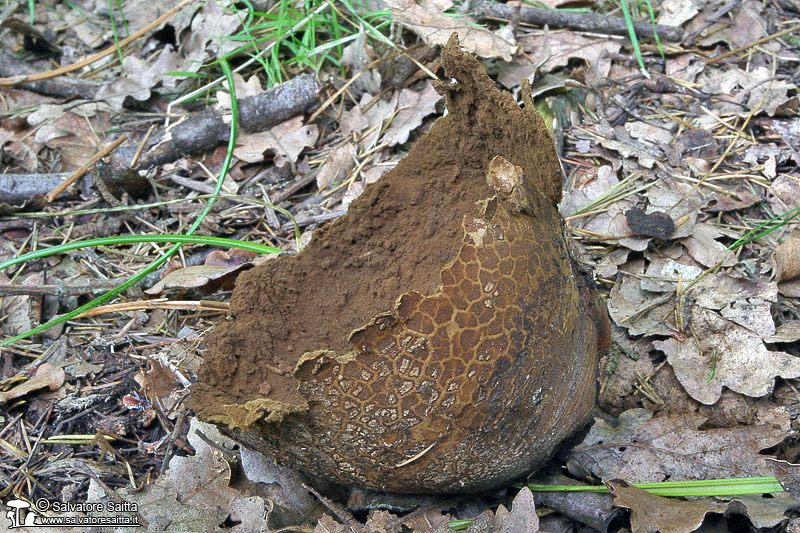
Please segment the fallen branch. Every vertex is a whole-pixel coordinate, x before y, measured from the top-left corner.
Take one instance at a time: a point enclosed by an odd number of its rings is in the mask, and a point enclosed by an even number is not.
[[[18,88],[41,94],[66,98],[76,98],[88,100],[94,99],[100,85],[83,79],[64,77],[53,79],[43,79],[38,81],[19,83]],[[0,76],[13,79],[26,77],[35,74],[27,64],[17,59],[12,55],[0,49]]]
[[[12,211],[21,210],[29,204],[38,206],[39,210],[44,204],[44,196],[69,177],[71,173],[63,173],[41,174],[0,174],[0,204],[4,203],[16,208]]]
[[[186,155],[197,153],[216,147],[220,143],[227,142],[230,127],[220,112],[213,108],[208,108],[165,130],[156,133],[138,158],[134,167],[130,166],[133,156],[140,149],[141,139],[133,139],[114,152],[111,157],[111,163],[101,170],[101,175],[113,194],[121,194],[120,187],[134,195],[137,191],[130,190],[130,184],[136,181],[139,170],[145,170],[174,161]],[[239,124],[244,131],[262,131],[309,110],[316,104],[319,87],[313,75],[303,75],[256,95],[239,100]]]
[[[490,0],[477,0],[474,4],[475,15],[480,19],[492,19],[513,20],[518,16],[520,22],[532,25],[571,29],[604,34],[628,36],[628,30],[624,19],[592,13],[577,13],[546,9],[526,7],[515,7],[496,3]],[[655,25],[655,31],[660,39],[664,41],[679,42],[683,37],[684,33],[682,28],[673,26]],[[637,22],[633,26],[638,37],[653,39],[654,35],[653,25],[649,23]]]

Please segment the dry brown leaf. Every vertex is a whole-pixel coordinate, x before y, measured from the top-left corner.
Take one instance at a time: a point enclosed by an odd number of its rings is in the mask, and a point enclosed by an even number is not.
[[[628,409],[641,407],[642,396],[637,387],[641,387],[641,376],[654,376],[656,368],[648,354],[651,349],[651,342],[646,339],[634,341],[618,327],[612,325],[612,345],[602,364],[606,375],[601,377],[601,385],[599,397],[599,404],[603,410],[615,416]]]
[[[700,527],[708,513],[724,513],[728,506],[706,499],[695,501],[680,501],[652,494],[642,489],[632,486],[619,478],[606,483],[615,495],[614,505],[631,510],[630,520],[632,533],[691,533]]]
[[[696,299],[697,305],[704,308],[717,310],[721,309],[733,301],[746,298],[751,299],[757,299],[776,303],[778,292],[775,282],[755,281],[743,278],[737,278],[724,273],[716,273],[707,275],[695,285],[692,294]]]
[[[590,77],[598,80],[608,76],[611,68],[611,61],[610,57],[619,52],[621,48],[620,42],[606,38],[591,38],[579,33],[570,31],[560,31],[555,33],[548,33],[541,35],[532,35],[521,38],[520,43],[529,57],[533,59],[533,65],[537,65],[540,72],[544,74],[557,68],[567,65],[570,59],[575,58],[583,59],[590,68]]]
[[[707,0],[665,0],[659,5],[660,13],[656,23],[666,25],[679,26],[694,17],[703,7],[707,2]]]
[[[642,290],[642,285],[637,278],[630,276],[624,276],[621,281],[615,284],[611,291],[607,306],[611,318],[618,326],[626,328],[630,335],[672,335],[673,331],[664,323],[672,319],[672,301],[654,293]]]
[[[241,464],[243,472],[248,479],[254,483],[262,483],[269,486],[270,498],[278,505],[295,511],[300,516],[307,516],[317,504],[317,500],[302,486],[306,481],[298,472],[289,468],[276,464],[274,460],[248,448],[242,447],[240,451],[241,457]]]
[[[710,213],[731,211],[740,209],[744,209],[753,205],[761,201],[760,197],[749,190],[745,188],[735,188],[727,193],[716,194],[705,210]]]
[[[704,61],[697,61],[695,56],[691,54],[683,54],[667,59],[666,64],[666,74],[668,77],[682,80],[690,82],[694,82],[698,74],[704,70],[705,66]],[[661,6],[663,12],[664,2]],[[678,0],[680,3],[684,0]]]
[[[341,64],[351,68],[351,77],[362,71],[375,60],[376,55],[372,47],[367,44],[365,30],[361,28],[356,40],[344,48],[342,52]],[[374,68],[358,77],[353,84],[359,93],[364,92],[375,94],[380,93],[381,81],[381,74]]]
[[[453,32],[458,33],[461,47],[483,58],[499,58],[509,62],[518,49],[517,43],[507,41],[485,28],[471,25],[457,18],[445,15],[443,11],[453,5],[451,1],[445,0],[382,0],[383,4],[392,10],[394,20],[409,28],[423,39],[429,46],[444,46]]]
[[[741,298],[731,302],[725,307],[720,310],[720,315],[728,320],[745,328],[759,337],[763,339],[774,335],[776,330],[772,316],[770,303],[756,298],[748,299]]]
[[[46,388],[52,391],[56,390],[64,384],[65,378],[65,373],[63,369],[48,362],[40,364],[36,370],[35,374],[29,379],[14,387],[10,390],[5,392],[0,392],[0,404],[2,404],[25,395],[34,391]]]
[[[788,91],[794,89],[794,85],[787,81],[774,78],[770,69],[764,66],[759,66],[746,71],[736,67],[732,67],[721,73],[716,69],[708,69],[699,76],[697,81],[704,92],[711,94],[725,95],[728,103],[720,103],[717,112],[733,112],[745,117],[758,110],[759,114],[765,113],[773,117],[778,109],[789,101]]]
[[[151,531],[166,530],[168,527],[173,530],[188,531],[216,531],[219,524],[223,523],[229,514],[227,510],[222,510],[216,507],[207,508],[183,503],[179,499],[174,489],[160,485],[146,485],[141,491],[133,492],[121,491],[121,497],[126,501],[137,505],[140,514],[148,523]],[[88,503],[102,503],[104,508],[107,502],[116,500],[110,498],[105,491],[95,481],[91,479],[88,498]],[[111,513],[89,513],[93,516],[98,516]]]
[[[619,153],[623,158],[628,159],[635,158],[639,165],[648,169],[652,169],[657,163],[659,156],[648,151],[648,147],[644,147],[639,143],[630,139],[621,138],[611,130],[600,128],[600,137],[597,143],[608,149]]]
[[[616,275],[619,270],[619,266],[624,264],[627,262],[630,251],[627,249],[620,247],[608,253],[602,254],[595,266],[594,271],[597,276],[601,278],[610,278]]]
[[[539,533],[539,520],[535,510],[534,498],[532,493],[528,487],[524,487],[515,497],[512,503],[510,512],[501,504],[495,513],[495,524],[494,531],[498,533]]]
[[[45,145],[61,153],[62,171],[69,171],[75,170],[81,167],[102,148],[103,140],[97,138],[97,133],[104,130],[112,109],[103,102],[97,103],[87,103],[71,107],[66,112],[64,106],[59,110],[51,108],[43,115],[28,118],[36,123],[49,117],[53,118],[50,127],[66,131],[70,134],[65,136],[51,137]]]
[[[24,295],[3,297],[0,303],[0,314],[4,317],[0,328],[5,334],[13,336],[30,330],[41,322],[42,302],[42,296],[35,293]],[[15,284],[26,286],[37,286],[44,283],[44,276],[42,272],[32,272],[23,275]],[[10,280],[4,273],[0,273],[0,284],[10,285]]]
[[[796,84],[783,80],[775,79],[771,70],[766,67],[758,67],[749,72],[748,84],[743,87],[745,93],[749,94],[746,104],[748,110],[739,112],[739,116],[748,116],[757,110],[759,114],[765,113],[771,117],[775,115],[776,111],[790,100],[788,92],[796,90]]]
[[[434,113],[437,102],[443,97],[435,91],[432,84],[428,82],[422,92],[418,93],[405,88],[399,94],[396,108],[397,113],[382,136],[382,142],[387,142],[389,147],[405,143],[408,140],[410,133],[421,125],[424,117]]]
[[[150,368],[146,373],[141,369],[134,379],[139,384],[140,389],[151,403],[169,397],[171,393],[181,386],[181,384],[175,373],[169,368],[164,366],[157,360],[149,360]]]
[[[572,189],[564,193],[562,200],[559,206],[559,212],[565,217],[569,217],[598,197],[602,195],[620,182],[613,168],[607,164],[588,171],[588,173],[581,177],[581,181],[575,185]],[[578,223],[580,219],[572,223]]]
[[[660,127],[653,122],[635,121],[627,121],[624,126],[630,136],[634,139],[647,142],[654,146],[669,144],[672,140],[674,135],[670,128],[666,127]]]
[[[688,533],[697,530],[703,522],[706,514],[710,512],[722,514],[726,517],[733,515],[739,515],[747,517],[755,528],[773,528],[787,520],[785,513],[798,506],[797,502],[785,497],[742,496],[730,499],[726,498],[705,498],[692,501],[680,501],[651,494],[641,489],[636,488],[621,480],[613,480],[607,483],[616,495],[615,505],[631,509],[631,519],[632,533],[656,531],[663,533]],[[738,522],[738,517],[733,519]]]
[[[794,342],[800,339],[800,321],[796,320],[788,321],[780,325],[776,330],[775,334],[764,339],[764,341],[772,343],[777,342]]]
[[[706,267],[712,267],[721,262],[721,266],[726,267],[732,266],[736,264],[736,256],[732,253],[726,254],[726,246],[715,240],[725,235],[714,226],[705,222],[695,225],[693,233],[682,242],[689,254],[699,263]]]
[[[339,122],[342,135],[346,138],[350,138],[353,133],[360,135],[362,131],[369,127],[370,124],[368,119],[362,112],[360,106],[355,106],[350,110],[343,112],[341,120]],[[366,105],[368,102],[368,95],[362,95],[361,105]]]
[[[100,25],[101,23],[92,17],[88,17],[79,10],[72,8],[66,8],[60,14],[64,16],[64,21],[82,42],[86,45],[92,48],[96,48],[104,44],[112,34],[111,29]]]
[[[229,251],[221,250],[213,250],[206,258],[204,264],[208,266],[223,267],[229,268],[239,266],[246,263],[251,262],[259,256],[258,252],[236,248]]]
[[[690,327],[701,346],[691,337],[682,342],[674,338],[654,342],[654,347],[664,352],[677,377],[691,397],[705,404],[713,404],[719,399],[723,386],[747,396],[758,397],[768,394],[773,390],[775,377],[792,378],[800,376],[800,359],[784,352],[769,351],[760,337],[749,330],[726,320],[713,311],[695,307],[690,322]]]
[[[702,273],[701,269],[692,265],[687,265],[668,258],[656,258],[649,263],[645,275],[641,280],[641,289],[652,292],[671,292],[678,289],[679,284],[683,286],[695,279]]]
[[[784,213],[798,206],[798,198],[800,198],[800,180],[786,174],[780,174],[772,183],[770,187],[769,203],[770,207],[774,213]],[[786,224],[784,227],[788,232],[795,228],[800,227],[800,223],[796,218]],[[776,236],[781,235],[776,232]]]
[[[796,499],[800,501],[800,465],[790,463],[786,461],[768,458],[767,463],[773,474],[783,488]]]
[[[725,478],[770,475],[764,457],[759,452],[782,441],[789,433],[790,415],[782,408],[773,408],[773,415],[766,423],[718,429],[698,430],[708,419],[697,413],[675,413],[654,418],[652,413],[644,409],[632,409],[621,414],[616,428],[597,418],[585,440],[571,452],[567,465],[571,473],[579,478],[590,475],[605,479],[623,478],[633,483],[687,480]]]
[[[151,65],[135,55],[126,55],[123,64],[124,75],[116,78],[114,83],[102,85],[95,94],[97,99],[105,100],[113,109],[121,111],[126,98],[130,97],[138,101],[144,101],[150,98],[152,88],[163,79],[163,75],[170,72],[176,72],[181,69],[182,58],[168,45],[159,54],[156,60]]]
[[[316,178],[317,186],[320,193],[335,181],[347,178],[357,163],[357,149],[354,143],[347,142],[336,147],[330,154],[327,160],[322,164],[317,173]]]
[[[443,514],[441,510],[434,508],[405,520],[402,524],[409,528],[416,533],[421,533],[427,531],[438,533],[448,533],[453,530],[450,529],[448,524],[452,517],[446,513]]]
[[[609,205],[604,212],[595,215],[581,217],[571,221],[572,225],[601,236],[605,240],[612,238],[617,238],[619,244],[632,250],[639,251],[645,250],[651,239],[632,236],[624,213],[635,206],[634,201],[627,199],[623,199]],[[570,191],[565,194],[559,208],[560,213],[567,218],[619,183],[616,174],[611,166],[604,165],[589,173]]]
[[[140,490],[121,489],[120,494],[124,500],[137,504],[139,513],[146,519],[152,530],[197,531],[216,531],[227,518],[239,523],[229,529],[233,533],[245,533],[269,530],[264,511],[266,501],[260,497],[247,497],[229,485],[232,467],[224,457],[237,446],[233,441],[221,435],[217,427],[191,419],[187,439],[195,452],[195,456],[173,457],[165,474],[158,479],[156,484],[146,485]],[[112,500],[104,490],[90,490],[89,502],[104,502]]]
[[[318,126],[314,125],[303,125],[303,116],[297,116],[266,131],[253,133],[242,133],[237,139],[237,146],[234,151],[234,155],[241,160],[250,163],[263,161],[265,152],[270,151],[274,153],[274,161],[276,166],[280,167],[288,163],[294,165],[299,155],[304,149],[315,145],[319,135]]]
[[[796,229],[788,239],[776,247],[773,256],[774,266],[773,271],[778,282],[791,280],[800,276],[800,233]]]
[[[346,525],[338,523],[328,515],[324,515],[319,521],[313,533],[393,533],[398,530],[395,526],[396,517],[390,513],[385,511],[378,510],[370,512],[366,524]]]
[[[433,88],[431,83],[427,83],[422,92],[417,93],[409,89],[404,89],[399,92],[394,92],[389,100],[378,99],[371,107],[362,113],[354,108],[345,118],[346,129],[350,131],[359,131],[353,128],[359,127],[363,129],[363,119],[366,119],[367,126],[374,130],[361,141],[362,150],[369,150],[376,146],[379,141],[390,146],[406,143],[411,132],[422,124],[422,120],[428,115],[435,112],[435,106],[441,97]],[[369,94],[363,94],[358,107],[365,108],[373,99]],[[386,128],[386,122],[392,120]]]
[[[171,272],[149,289],[143,291],[150,296],[157,296],[167,289],[201,289],[208,294],[218,290],[223,290],[227,286],[232,285],[236,275],[247,263],[229,267],[198,265],[179,269]]]
[[[382,98],[377,99],[371,107],[363,112],[363,117],[367,120],[368,128],[372,131],[361,140],[361,145],[362,151],[366,151],[370,150],[376,146],[383,130],[385,127],[385,121],[389,119],[395,111],[397,106],[398,92],[394,91],[389,101]],[[361,98],[358,108],[366,108],[373,99],[370,95],[364,94]],[[358,121],[359,117],[354,115],[355,120]]]
[[[234,73],[233,76],[236,95],[238,100],[252,96],[256,96],[264,92],[260,80],[257,75],[251,76],[249,80],[245,81],[243,77],[238,73]],[[231,107],[230,92],[226,90],[221,90],[216,92],[217,102],[216,108],[221,111],[229,111]],[[222,82],[223,87],[228,88],[227,79]]]
[[[210,57],[219,57],[232,51],[241,46],[241,42],[231,39],[224,39],[236,31],[243,22],[234,10],[223,9],[216,0],[207,1],[191,20],[191,30],[186,41],[182,43],[181,48],[185,61],[180,71],[196,72],[201,68],[204,61]]]
[[[761,15],[763,8],[760,1],[754,0],[745,0],[741,5],[739,9],[735,12],[729,35],[729,44],[734,48],[738,48],[746,46],[769,34],[767,30],[767,23]]]

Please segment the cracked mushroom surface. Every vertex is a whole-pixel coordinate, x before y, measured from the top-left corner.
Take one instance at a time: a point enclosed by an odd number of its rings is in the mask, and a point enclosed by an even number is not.
[[[443,51],[443,65],[452,83],[439,83],[436,89],[447,95],[448,116],[438,119],[401,162],[351,204],[346,216],[317,231],[306,249],[296,256],[282,255],[240,275],[232,300],[231,317],[213,330],[190,404],[204,420],[215,422],[247,446],[273,455],[281,463],[333,482],[384,491],[414,493],[465,492],[491,488],[531,471],[550,457],[557,445],[587,422],[596,399],[597,352],[609,342],[609,321],[589,275],[579,265],[558,212],[562,175],[553,143],[528,97],[523,111],[509,94],[497,90],[477,60],[460,50],[455,35]]]

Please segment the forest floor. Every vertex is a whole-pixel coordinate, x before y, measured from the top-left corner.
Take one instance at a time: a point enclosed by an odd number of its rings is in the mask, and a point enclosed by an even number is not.
[[[255,2],[254,12],[219,1],[75,2],[3,3],[0,25],[0,260],[102,236],[106,241],[5,266],[0,279],[0,498],[45,506],[61,503],[137,503],[130,515],[153,530],[314,531],[611,531],[780,530],[800,528],[798,416],[800,412],[800,239],[795,217],[800,213],[800,12],[791,0],[664,0],[653,8],[660,41],[654,42],[647,3],[622,4],[643,27],[636,46],[607,20],[617,16],[624,30],[623,10],[607,2],[597,23],[587,2],[567,2],[575,18],[560,24],[552,15],[566,2],[543,1],[547,26],[508,3],[382,0],[366,2]],[[529,492],[516,485],[471,496],[407,500],[362,493],[311,493],[301,475],[239,445],[195,417],[186,400],[205,353],[204,335],[226,316],[238,274],[269,259],[264,246],[293,253],[307,245],[316,229],[346,214],[349,204],[396,165],[445,109],[431,81],[443,78],[440,49],[454,30],[499,86],[520,101],[521,81],[530,79],[537,108],[551,131],[565,174],[560,212],[595,278],[611,319],[613,344],[601,361],[598,419],[563,448],[529,483],[609,485],[615,494]],[[666,499],[626,484],[736,478],[755,490],[684,500]],[[211,240],[183,243],[176,252],[168,239],[134,243],[124,237],[192,234],[256,243],[252,249],[226,248]],[[229,146],[231,103],[221,58],[231,64],[238,106],[240,130]],[[75,517],[99,511],[72,508]]]

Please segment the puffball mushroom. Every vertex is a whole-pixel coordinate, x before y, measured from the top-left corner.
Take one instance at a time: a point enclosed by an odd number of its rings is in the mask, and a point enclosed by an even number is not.
[[[606,313],[588,272],[581,267],[558,211],[562,174],[552,140],[531,101],[529,87],[524,92],[525,108],[521,110],[510,94],[498,91],[477,60],[460,50],[455,34],[443,51],[443,65],[452,82],[437,83],[436,89],[447,96],[448,116],[438,119],[397,166],[353,201],[346,216],[316,231],[308,246],[297,256],[281,255],[240,275],[232,299],[231,316],[214,329],[190,402],[201,418],[216,423],[249,447],[269,454],[283,464],[336,483],[384,491],[411,493],[458,493],[495,487],[536,468],[550,457],[557,445],[587,422],[596,400],[597,351],[608,347],[610,330]]]

